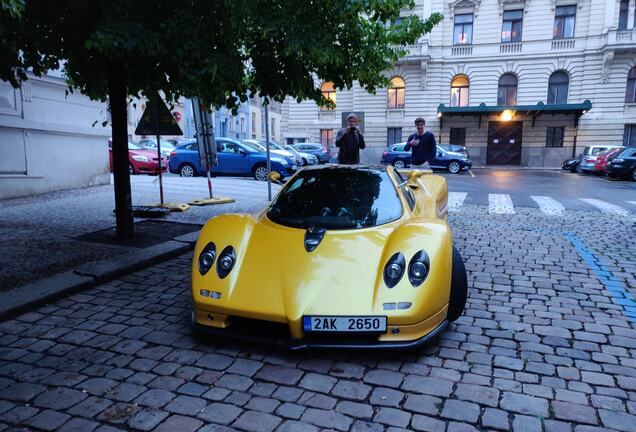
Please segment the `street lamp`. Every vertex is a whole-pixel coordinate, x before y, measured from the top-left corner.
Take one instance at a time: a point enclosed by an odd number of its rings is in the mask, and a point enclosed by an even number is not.
[[[506,122],[511,121],[514,115],[514,112],[510,110],[505,110],[501,113],[500,118],[500,120]]]

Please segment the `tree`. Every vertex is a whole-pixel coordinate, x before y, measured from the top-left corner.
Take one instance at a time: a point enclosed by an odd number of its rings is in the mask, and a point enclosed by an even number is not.
[[[96,100],[109,100],[112,124],[117,232],[120,237],[131,237],[133,232],[127,149],[126,114],[127,97],[144,95],[151,98],[161,91],[169,101],[182,97],[198,97],[208,106],[224,106],[234,109],[249,96],[257,94],[282,102],[287,94],[299,100],[312,99],[323,105],[331,104],[322,98],[316,79],[332,81],[337,88],[351,88],[355,80],[370,93],[389,84],[384,73],[406,54],[405,45],[413,44],[443,18],[436,13],[424,21],[413,14],[399,20],[400,11],[414,9],[414,0],[193,0],[186,2],[159,0],[144,3],[131,0],[49,0],[45,2],[20,0],[0,0],[0,78],[17,86],[28,77],[27,71],[40,75],[51,69],[62,67],[71,90],[76,89]]]

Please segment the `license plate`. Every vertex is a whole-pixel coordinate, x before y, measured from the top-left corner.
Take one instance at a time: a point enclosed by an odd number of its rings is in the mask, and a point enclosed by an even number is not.
[[[303,332],[386,332],[387,324],[387,316],[303,316]]]

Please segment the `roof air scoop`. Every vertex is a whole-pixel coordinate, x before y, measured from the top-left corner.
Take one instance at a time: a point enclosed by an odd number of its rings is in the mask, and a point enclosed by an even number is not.
[[[326,231],[326,228],[318,228],[311,226],[306,230],[304,240],[304,245],[307,252],[312,252],[319,245],[323,238]]]

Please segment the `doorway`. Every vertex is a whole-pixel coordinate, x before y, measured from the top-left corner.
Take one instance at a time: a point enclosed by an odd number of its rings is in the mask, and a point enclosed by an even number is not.
[[[519,121],[515,122],[489,122],[488,131],[487,152],[486,165],[520,165],[521,161],[522,138],[523,122]]]

